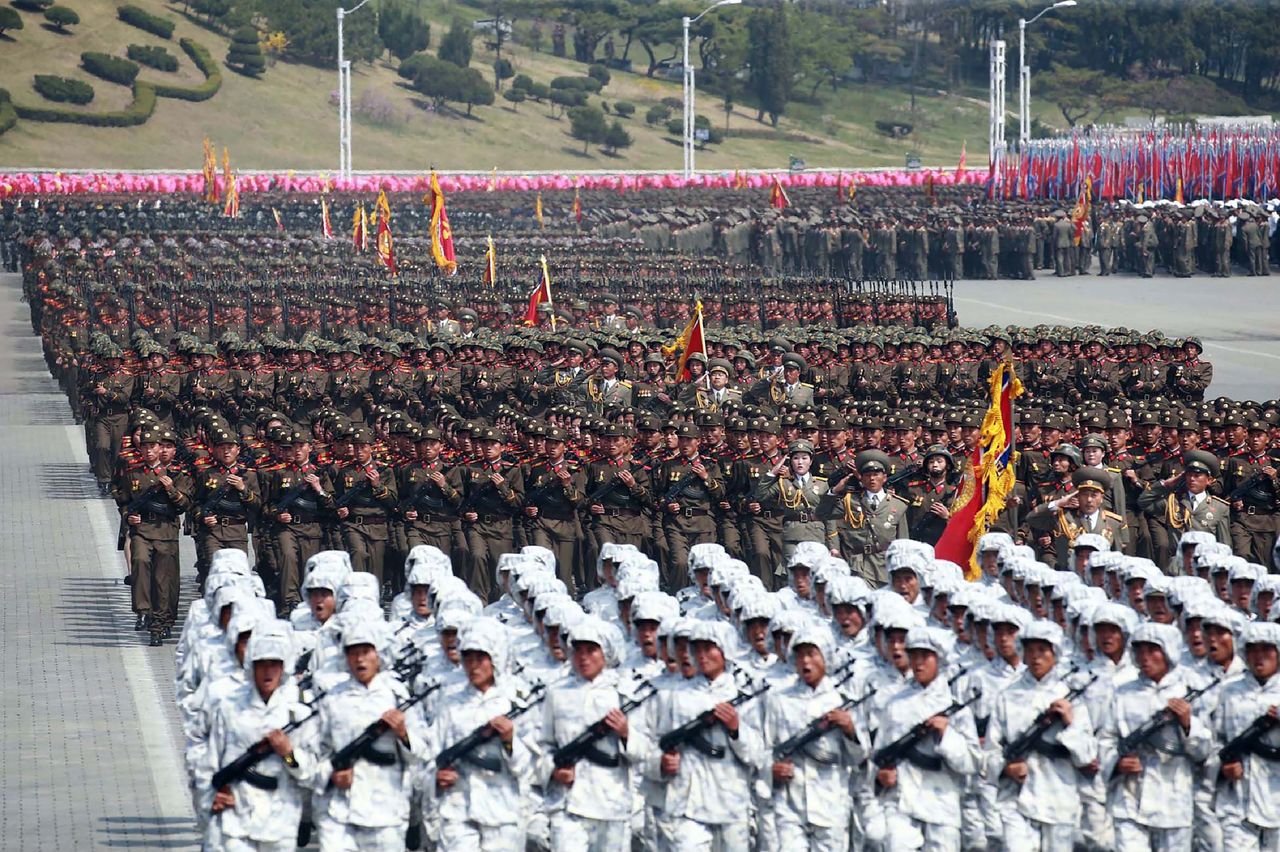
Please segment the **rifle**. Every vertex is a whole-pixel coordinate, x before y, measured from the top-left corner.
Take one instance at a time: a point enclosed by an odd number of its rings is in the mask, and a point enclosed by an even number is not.
[[[438,770],[451,768],[467,755],[496,736],[496,731],[486,722],[475,729],[461,740],[447,747],[438,754],[435,761]],[[509,720],[513,720],[537,705],[546,697],[546,686],[540,683],[535,685],[523,704],[514,708],[505,715]]]
[[[609,734],[610,730],[603,718],[589,726],[574,739],[555,750],[553,754],[554,765],[558,768],[563,768],[573,766],[585,757],[597,763],[596,757],[598,753],[595,743]],[[647,681],[638,688],[638,696],[634,696],[623,703],[619,709],[625,716],[658,693],[651,681]]]
[[[216,771],[212,778],[212,789],[219,790],[234,782],[242,779],[261,789],[275,790],[278,785],[278,779],[270,776],[263,776],[253,771],[253,767],[270,756],[273,751],[265,736],[230,763]],[[300,719],[293,720],[281,729],[283,733],[287,734],[318,714],[315,706],[327,693],[321,692],[302,704],[312,711]]]
[[[1240,762],[1248,754],[1256,754],[1268,760],[1280,760],[1280,748],[1263,744],[1260,739],[1271,730],[1280,725],[1280,720],[1269,713],[1265,713],[1253,721],[1246,729],[1222,747],[1218,753],[1221,764]]]
[[[371,482],[366,478],[352,488],[344,492],[340,497],[335,500],[334,510],[346,507],[365,491],[370,491]]]
[[[1158,731],[1175,719],[1174,714],[1166,707],[1155,713],[1143,724],[1120,739],[1117,744],[1117,754],[1122,756],[1132,754]],[[1214,678],[1206,685],[1198,689],[1188,689],[1183,699],[1190,704],[1220,683],[1220,678]]]
[[[698,736],[702,731],[715,723],[714,710],[710,709],[695,716],[675,729],[664,734],[659,740],[660,751],[664,753],[679,751],[685,745],[693,743],[696,748],[711,757],[722,757],[724,752],[723,748],[706,743]],[[770,689],[771,685],[767,681],[756,692],[739,692],[728,704],[736,708],[762,695]]]
[[[847,698],[838,705],[810,722],[806,727],[786,740],[773,747],[774,761],[784,761],[822,737],[832,729],[826,720],[827,714],[835,710],[850,710],[859,706],[874,695],[873,691],[857,699]],[[842,684],[853,676],[855,660],[851,660],[843,666],[848,670],[836,685]]]
[[[904,760],[913,760],[926,769],[936,771],[942,768],[943,763],[941,757],[922,755],[915,749],[918,744],[930,730],[925,719],[893,742],[875,751],[871,759],[879,768],[893,768]],[[930,717],[939,715],[949,717],[973,703],[982,695],[981,689],[975,689],[973,694],[964,701],[955,700],[943,711]]]
[[[1056,721],[1056,716],[1047,709],[1040,713],[1027,729],[1015,739],[1006,743],[1003,750],[1003,757],[1006,764],[1024,760],[1029,753],[1047,747],[1041,743],[1041,738]],[[1098,678],[1098,674],[1094,673],[1084,683],[1068,692],[1064,697],[1068,702],[1072,702],[1086,691]]]
[[[333,754],[330,761],[334,771],[350,769],[357,759],[363,758],[378,765],[391,765],[395,760],[394,754],[390,756],[390,762],[387,761],[388,756],[373,748],[373,743],[389,729],[386,723],[380,718],[367,726],[357,737]],[[404,711],[419,703],[442,686],[443,681],[437,681],[427,686],[423,691],[403,700],[396,705],[397,710]]]
[[[1270,477],[1263,473],[1257,472],[1252,476],[1234,489],[1226,499],[1228,503],[1233,504],[1237,501],[1242,500],[1255,487],[1270,482]]]
[[[133,498],[125,507],[121,515],[117,541],[117,551],[124,550],[129,530],[127,519],[129,515],[138,514],[151,500],[158,490],[163,490],[159,482],[152,484],[146,491]]]
[[[921,465],[913,465],[903,469],[887,479],[884,487],[886,491],[895,487],[904,482],[908,481],[921,471]]]
[[[683,477],[678,481],[669,486],[664,493],[661,501],[664,506],[669,503],[676,502],[694,481],[700,479],[697,475],[691,473],[689,476]]]
[[[294,503],[298,500],[309,485],[305,480],[301,480],[293,486],[283,496],[275,508],[275,514],[280,514],[288,512]]]

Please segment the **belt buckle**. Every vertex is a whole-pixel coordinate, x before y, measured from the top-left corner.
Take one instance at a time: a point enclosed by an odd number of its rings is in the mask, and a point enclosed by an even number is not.
[[[690,519],[694,517],[694,509],[690,508],[682,509],[683,518]]]
[[[1245,506],[1245,513],[1248,515],[1256,515],[1257,513],[1256,507],[1252,506]]]
[[[798,515],[798,523],[808,523],[812,520],[812,516],[807,512],[799,512]]]

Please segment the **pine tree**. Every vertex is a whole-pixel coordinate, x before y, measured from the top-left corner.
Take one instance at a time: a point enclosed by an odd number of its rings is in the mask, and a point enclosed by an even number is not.
[[[254,27],[246,25],[239,28],[235,31],[226,59],[226,64],[233,69],[248,76],[256,77],[265,70],[266,62],[258,40],[258,33]]]

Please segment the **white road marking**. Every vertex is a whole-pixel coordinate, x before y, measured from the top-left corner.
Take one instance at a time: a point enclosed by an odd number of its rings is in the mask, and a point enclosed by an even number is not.
[[[169,707],[172,703],[172,683],[168,676],[159,673],[153,659],[156,653],[143,645],[140,637],[138,644],[127,644],[121,647],[123,667],[136,712],[137,731],[120,731],[122,736],[138,736],[161,813],[156,816],[192,818],[186,774],[180,763],[178,734],[171,722]],[[123,559],[114,547],[118,517],[103,499],[93,498],[82,501],[92,542],[98,555],[98,570],[102,577],[117,582],[123,574]],[[83,427],[66,426],[65,433],[74,457],[85,460]],[[173,645],[169,644],[158,653],[173,654]]]

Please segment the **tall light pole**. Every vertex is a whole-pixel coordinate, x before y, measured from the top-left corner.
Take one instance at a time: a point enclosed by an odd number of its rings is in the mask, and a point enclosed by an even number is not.
[[[743,0],[719,0],[694,18],[686,16],[682,18],[683,32],[683,173],[686,180],[691,179],[695,170],[694,135],[695,107],[695,93],[694,70],[690,60],[690,27],[716,8],[733,5],[740,5]]]
[[[344,48],[344,17],[353,13],[370,1],[362,0],[349,11],[337,6],[337,60],[339,75],[339,140],[340,152],[339,177],[350,178],[352,170],[351,101],[351,62],[345,59]]]
[[[1019,75],[1020,79],[1019,100],[1019,147],[1026,145],[1030,137],[1030,69],[1026,62],[1026,27],[1054,9],[1077,6],[1077,0],[1060,0],[1041,10],[1033,19],[1019,19]]]

